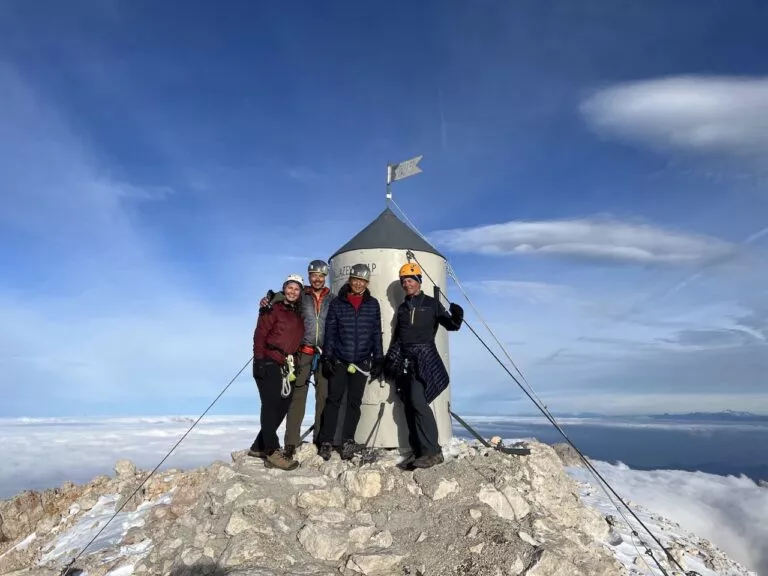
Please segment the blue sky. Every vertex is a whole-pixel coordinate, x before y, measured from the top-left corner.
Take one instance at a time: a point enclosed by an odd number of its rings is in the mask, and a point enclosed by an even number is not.
[[[205,406],[248,358],[259,295],[313,258],[328,256],[382,210],[385,163],[423,154],[422,175],[395,184],[396,200],[418,227],[446,253],[460,279],[539,395],[553,411],[640,412],[739,409],[768,413],[765,375],[768,368],[768,188],[768,75],[763,57],[768,45],[761,28],[768,8],[760,2],[540,2],[300,3],[229,2],[225,8],[201,2],[9,2],[0,4],[0,279],[2,415],[194,413]],[[535,409],[467,331],[451,337],[454,408],[465,413],[530,412]],[[221,412],[255,412],[259,400],[248,369],[218,406]],[[469,308],[452,285],[448,294]]]

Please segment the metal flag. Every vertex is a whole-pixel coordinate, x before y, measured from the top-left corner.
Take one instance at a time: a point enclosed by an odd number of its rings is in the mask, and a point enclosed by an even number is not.
[[[400,180],[405,178],[423,172],[418,166],[418,164],[424,156],[420,155],[418,156],[397,164],[392,165],[388,165],[387,182],[388,185],[394,181]]]

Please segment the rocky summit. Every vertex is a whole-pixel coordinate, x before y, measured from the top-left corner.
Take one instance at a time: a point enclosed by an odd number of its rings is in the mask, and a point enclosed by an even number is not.
[[[375,462],[343,461],[335,453],[328,463],[318,456],[313,445],[302,445],[296,455],[301,467],[289,472],[266,468],[264,462],[237,451],[230,462],[215,462],[209,467],[187,471],[169,470],[156,473],[135,496],[126,501],[146,476],[127,461],[117,462],[114,477],[101,476],[84,486],[70,484],[43,492],[26,491],[0,504],[0,574],[56,576],[95,535],[122,504],[126,505],[70,569],[71,576],[191,575],[274,576],[355,576],[362,575],[615,576],[630,573],[611,550],[621,539],[605,516],[580,501],[578,484],[567,475],[556,451],[546,444],[531,441],[529,456],[513,456],[458,440],[449,446],[446,462],[428,470],[403,471],[395,465],[402,457],[395,451],[380,451]]]

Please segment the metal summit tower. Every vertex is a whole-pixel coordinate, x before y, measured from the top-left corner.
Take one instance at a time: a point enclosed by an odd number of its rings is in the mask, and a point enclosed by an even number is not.
[[[403,302],[405,294],[400,285],[398,276],[399,268],[408,261],[407,252],[411,251],[441,290],[445,289],[447,278],[446,259],[438,250],[397,217],[389,207],[330,257],[331,288],[336,294],[349,278],[350,267],[358,263],[366,263],[372,272],[368,290],[380,303],[382,318],[382,336],[385,354],[391,341],[397,307]],[[368,440],[370,446],[409,449],[408,431],[402,403],[396,393],[393,381],[369,381],[363,396],[360,419],[355,438],[356,442],[364,443]],[[449,386],[431,405],[437,423],[440,443],[444,444],[452,436],[451,419],[449,408],[451,390]],[[450,374],[448,333],[439,326],[435,341],[442,360]],[[422,289],[431,296],[435,287],[424,273]],[[391,173],[398,167],[388,167],[388,185]],[[392,197],[388,190],[388,200]],[[383,410],[380,422],[379,413]]]

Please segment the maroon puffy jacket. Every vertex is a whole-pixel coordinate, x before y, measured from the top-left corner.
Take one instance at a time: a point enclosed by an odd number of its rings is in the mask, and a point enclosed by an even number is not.
[[[296,353],[304,335],[304,322],[296,307],[300,312],[301,301],[294,305],[283,302],[278,302],[273,305],[272,310],[259,315],[256,328],[254,332],[254,342],[253,351],[255,360],[270,359],[281,365],[285,363],[285,355]]]

